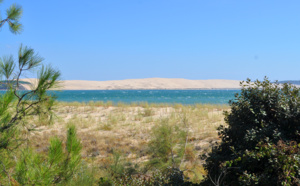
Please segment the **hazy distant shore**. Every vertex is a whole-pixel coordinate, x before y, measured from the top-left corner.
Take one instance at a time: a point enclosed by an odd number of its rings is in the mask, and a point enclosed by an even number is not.
[[[102,81],[96,81],[74,80],[67,80],[61,81],[61,90],[166,90],[164,89],[170,90],[193,89],[197,90],[206,89],[240,89],[240,80],[224,80],[220,79],[204,80],[196,80],[165,78],[148,78],[146,79],[130,79],[124,80]],[[31,89],[31,86],[36,84],[36,79],[23,79],[23,81],[30,82],[32,85],[22,85],[27,89]]]

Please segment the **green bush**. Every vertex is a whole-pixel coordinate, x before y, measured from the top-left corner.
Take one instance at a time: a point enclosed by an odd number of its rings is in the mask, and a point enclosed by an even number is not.
[[[147,165],[147,169],[156,168],[163,170],[169,167],[179,168],[182,159],[184,154],[184,148],[187,132],[183,130],[177,125],[172,125],[168,119],[162,119],[158,125],[154,126],[152,130],[151,139],[148,145],[148,150],[150,155],[150,159]]]
[[[184,177],[183,172],[176,168],[169,167],[162,171],[157,169],[149,174],[143,174],[129,175],[125,174],[121,177],[116,178],[114,177],[110,179],[108,178],[100,178],[98,184],[102,186],[122,185],[139,186],[162,186],[160,185],[169,186],[167,185],[174,186],[186,186],[195,185],[192,183],[184,180]]]
[[[231,108],[231,112],[225,112],[225,120],[228,126],[221,126],[217,129],[222,140],[219,146],[214,147],[209,155],[206,159],[205,167],[208,174],[207,178],[201,183],[204,185],[244,185],[243,176],[247,171],[254,175],[259,173],[259,166],[255,170],[252,166],[250,171],[250,167],[242,164],[248,161],[242,161],[234,166],[229,166],[228,162],[240,160],[250,152],[255,152],[256,148],[260,148],[259,144],[264,143],[276,144],[280,141],[287,144],[291,141],[300,142],[300,103],[299,88],[288,84],[281,85],[277,83],[271,83],[266,77],[265,80],[252,82],[248,79],[246,82],[242,82],[242,88],[240,94],[235,95],[235,100],[229,102]],[[272,172],[268,172],[268,177],[280,180],[280,174]],[[265,158],[258,161],[268,161]],[[259,178],[258,184],[263,180]],[[286,151],[283,151],[285,156],[287,156]],[[279,172],[284,170],[278,170]],[[261,163],[265,164],[266,162]]]
[[[243,156],[231,161],[226,161],[226,167],[240,167],[240,169],[245,171],[239,176],[239,181],[241,185],[253,185],[257,184],[264,185],[299,185],[300,179],[299,173],[300,161],[300,144],[298,145],[295,141],[287,142],[286,143],[280,140],[276,145],[267,142],[265,143],[261,143],[257,146],[255,150],[247,151]]]

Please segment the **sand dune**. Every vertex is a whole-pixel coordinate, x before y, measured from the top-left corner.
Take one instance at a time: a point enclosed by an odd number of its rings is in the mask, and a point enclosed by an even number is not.
[[[145,79],[130,79],[124,80],[102,81],[95,81],[73,80],[69,80],[61,81],[62,90],[107,90],[130,89],[233,89],[240,88],[239,83],[241,81],[235,80],[221,80],[217,79],[209,80],[195,80],[181,79],[173,78],[175,79],[167,78],[149,78]],[[37,80],[33,79],[22,79],[35,85],[36,81]],[[25,89],[30,89],[30,85],[24,85]]]

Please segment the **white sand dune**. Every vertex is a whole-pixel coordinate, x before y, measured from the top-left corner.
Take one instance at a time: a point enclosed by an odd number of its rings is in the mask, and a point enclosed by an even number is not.
[[[235,89],[240,88],[239,83],[241,81],[235,80],[223,80],[219,79],[207,80],[194,80],[171,78],[149,78],[145,79],[130,79],[124,80],[102,81],[95,81],[73,80],[67,80],[61,81],[61,85],[62,85],[61,89],[64,90],[107,90],[130,89]],[[23,79],[23,80],[31,83],[36,85],[36,79]],[[24,85],[25,89],[30,89],[30,85]]]

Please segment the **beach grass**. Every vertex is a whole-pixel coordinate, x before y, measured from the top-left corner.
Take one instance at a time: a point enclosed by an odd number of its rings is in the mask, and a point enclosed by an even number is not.
[[[54,111],[54,120],[52,124],[48,125],[40,118],[30,118],[30,122],[36,127],[34,131],[30,133],[30,146],[40,152],[47,153],[47,145],[50,138],[57,135],[61,140],[66,138],[65,134],[68,126],[75,125],[78,131],[78,136],[80,139],[83,147],[82,154],[83,159],[98,170],[97,177],[105,176],[109,170],[112,160],[116,153],[120,154],[123,160],[135,165],[142,171],[151,159],[151,152],[149,152],[149,143],[153,138],[153,131],[163,124],[161,122],[167,118],[169,127],[175,127],[186,133],[186,141],[184,155],[180,164],[180,169],[185,170],[185,175],[192,181],[199,182],[206,173],[202,166],[202,161],[199,156],[210,151],[212,145],[219,141],[217,129],[220,124],[225,125],[223,112],[230,109],[228,105],[197,104],[193,105],[171,104],[159,104],[137,103],[128,104],[122,103],[114,104],[111,102],[90,102],[86,103],[72,102],[57,102]]]

